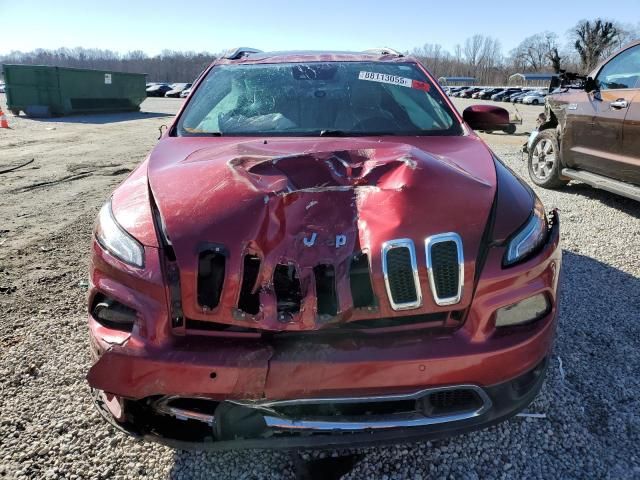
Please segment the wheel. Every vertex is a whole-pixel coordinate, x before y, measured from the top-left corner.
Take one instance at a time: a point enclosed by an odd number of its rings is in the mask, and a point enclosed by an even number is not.
[[[538,105],[539,103],[540,102],[536,99],[533,99],[531,103],[534,105]]]
[[[516,125],[512,123],[510,123],[504,130],[505,133],[510,134],[514,134],[516,131]]]
[[[528,167],[530,178],[535,184],[545,188],[552,189],[561,188],[569,182],[560,178],[560,169],[559,146],[557,136],[555,130],[551,129],[547,129],[540,132],[534,141],[528,155]]]

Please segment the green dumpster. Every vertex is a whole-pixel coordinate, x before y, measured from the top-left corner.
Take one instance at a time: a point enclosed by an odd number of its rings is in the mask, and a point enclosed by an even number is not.
[[[139,110],[141,102],[146,98],[146,74],[139,74],[109,71],[47,66],[17,65],[2,65],[6,87],[6,97],[8,109],[16,115],[21,111],[30,116],[56,116],[80,113],[111,111],[132,111]]]

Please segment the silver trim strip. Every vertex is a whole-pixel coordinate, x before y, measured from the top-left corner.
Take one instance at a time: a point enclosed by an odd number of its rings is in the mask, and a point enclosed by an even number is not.
[[[268,427],[289,430],[340,431],[357,431],[361,430],[418,427],[471,419],[482,415],[491,408],[492,402],[483,389],[475,385],[464,385],[430,388],[409,394],[381,396],[302,399],[262,402],[229,401],[236,404],[264,411],[264,419]],[[482,402],[482,406],[474,410],[465,411],[444,415],[433,416],[429,417],[419,411],[399,414],[380,415],[376,418],[354,417],[341,417],[343,421],[335,418],[327,419],[320,418],[294,419],[285,417],[273,410],[274,407],[295,405],[373,402],[381,402],[403,400],[417,400],[425,396],[443,391],[469,389],[477,393]]]
[[[427,263],[427,268],[431,292],[435,303],[440,306],[444,306],[456,304],[460,302],[463,293],[464,277],[464,259],[461,235],[454,232],[449,232],[430,236],[425,239],[425,248]],[[438,243],[446,242],[447,241],[452,241],[456,244],[458,260],[458,290],[455,296],[440,298],[437,294],[433,269],[431,251],[433,246]]]
[[[389,301],[393,310],[398,311],[419,308],[422,304],[422,295],[414,243],[411,239],[405,238],[401,239],[396,239],[387,241],[382,244],[381,252],[383,276]],[[408,248],[410,253],[410,259],[416,293],[416,301],[412,302],[395,303],[392,296],[391,291],[388,274],[387,257],[389,251],[396,248]]]
[[[172,416],[181,420],[197,420],[208,424],[212,427],[215,423],[215,415],[170,406],[169,404],[172,400],[176,400],[182,398],[190,398],[213,401],[212,399],[205,397],[191,397],[169,396],[164,396],[156,401],[153,405],[154,410],[160,413]]]

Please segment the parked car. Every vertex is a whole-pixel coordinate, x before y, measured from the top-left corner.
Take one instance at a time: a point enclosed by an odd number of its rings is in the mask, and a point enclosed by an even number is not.
[[[481,94],[486,90],[488,90],[485,88],[483,88],[471,94],[470,98],[477,99],[478,99],[480,94]]]
[[[183,98],[184,98],[188,97],[191,92],[191,88],[186,88],[180,93],[180,97]]]
[[[91,250],[88,304],[90,345],[94,362],[87,377],[102,415],[120,430],[181,448],[347,447],[374,442],[403,442],[474,430],[511,417],[531,402],[542,385],[555,332],[561,255],[557,213],[547,214],[532,189],[507,168],[471,129],[502,129],[509,118],[506,109],[488,105],[469,106],[461,116],[435,85],[435,80],[415,58],[373,53],[260,53],[238,50],[215,61],[146,160],[114,192],[99,213]]]
[[[514,93],[523,91],[519,88],[506,88],[506,89],[491,96],[490,99],[496,101],[502,101],[504,98],[514,94]]]
[[[530,90],[526,90],[524,91],[516,92],[509,96],[508,97],[504,97],[502,101],[516,103],[521,103],[522,98],[530,94]]]
[[[452,88],[449,96],[457,97],[463,91],[470,87],[454,87]]]
[[[168,91],[172,90],[172,87],[166,84],[156,84],[146,89],[146,93],[148,97],[163,97]]]
[[[534,105],[543,104],[547,93],[543,91],[531,91],[521,99],[521,103],[526,104],[532,104]]]
[[[502,92],[505,89],[501,88],[490,88],[492,89],[487,89],[482,92],[477,98],[482,99],[490,99],[492,95]]]
[[[4,83],[0,83],[0,93],[5,93],[5,85]]]
[[[533,182],[545,188],[561,188],[573,179],[640,201],[640,40],[628,45],[615,53],[593,70],[583,81],[583,89],[565,88],[546,97],[545,110],[546,122],[533,132],[527,145],[529,174]]]
[[[482,89],[479,87],[472,87],[464,90],[458,95],[461,98],[471,98],[471,95],[476,92],[480,91]]]
[[[179,98],[184,90],[190,88],[192,84],[190,83],[178,83],[173,85],[171,90],[170,90],[165,93],[165,97]]]

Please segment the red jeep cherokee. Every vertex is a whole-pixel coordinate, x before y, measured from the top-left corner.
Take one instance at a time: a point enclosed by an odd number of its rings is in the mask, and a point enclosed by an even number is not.
[[[541,388],[554,335],[561,254],[557,213],[548,216],[530,188],[501,163],[471,128],[502,128],[506,120],[502,108],[469,107],[461,117],[425,68],[416,60],[391,51],[266,53],[240,48],[213,63],[199,79],[180,113],[146,160],[115,191],[99,213],[92,250],[89,303],[90,342],[94,363],[87,376],[99,409],[112,424],[131,434],[181,448],[246,448],[351,446],[439,437],[484,427],[508,418],[529,404]]]

